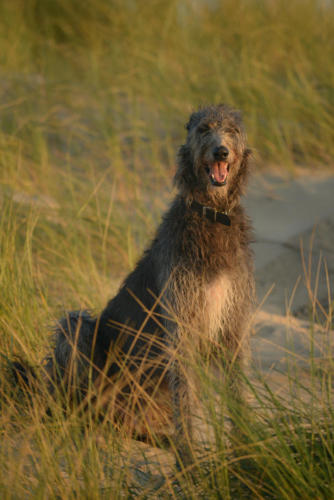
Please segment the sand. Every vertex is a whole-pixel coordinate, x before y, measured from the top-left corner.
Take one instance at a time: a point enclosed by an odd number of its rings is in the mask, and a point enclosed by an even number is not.
[[[309,362],[310,343],[310,333],[314,330],[315,354],[318,358],[329,353],[328,341],[334,337],[333,326],[328,317],[329,305],[334,299],[334,174],[314,174],[308,170],[291,179],[272,173],[254,176],[244,203],[253,221],[255,232],[253,247],[254,252],[257,294],[260,305],[254,319],[252,342],[252,359],[255,365],[265,371],[276,368],[282,371],[286,366],[287,351],[294,351],[301,367]],[[314,298],[319,302],[313,311]]]

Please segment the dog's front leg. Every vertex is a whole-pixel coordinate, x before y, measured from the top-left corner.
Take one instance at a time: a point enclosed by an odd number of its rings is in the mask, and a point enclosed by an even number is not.
[[[175,447],[177,458],[177,467],[181,469],[193,462],[192,435],[192,424],[190,402],[190,391],[186,371],[179,359],[175,359],[172,366],[170,373],[169,381],[173,407],[173,417],[175,433],[174,435],[175,443]]]
[[[249,354],[249,342],[247,325],[240,321],[236,326],[234,330],[226,328],[224,332],[225,338],[228,339],[228,348],[222,347],[221,353],[217,360],[218,366],[217,375],[219,379],[224,381],[224,394],[221,395],[222,407],[221,406],[222,415],[225,414],[224,422],[229,422],[229,430],[231,439],[235,441],[235,444],[240,445],[242,434],[241,430],[244,424],[248,419],[249,407],[247,401],[245,378],[245,371]]]

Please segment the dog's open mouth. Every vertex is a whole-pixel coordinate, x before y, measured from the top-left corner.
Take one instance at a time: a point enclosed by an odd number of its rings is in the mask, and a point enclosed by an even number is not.
[[[205,169],[209,176],[210,181],[213,186],[222,186],[226,185],[228,175],[229,171],[229,164],[226,162],[218,161],[211,164],[212,165],[207,165]]]

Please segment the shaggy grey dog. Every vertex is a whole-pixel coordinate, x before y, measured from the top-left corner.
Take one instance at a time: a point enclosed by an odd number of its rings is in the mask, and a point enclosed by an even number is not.
[[[250,151],[247,147],[245,133],[239,112],[224,105],[206,107],[192,114],[186,127],[188,132],[186,142],[179,150],[175,183],[178,192],[162,221],[151,244],[101,314],[93,318],[86,311],[72,312],[58,323],[55,349],[46,366],[51,388],[62,387],[69,394],[75,392],[83,403],[93,398],[97,407],[107,409],[115,422],[126,426],[127,432],[150,435],[168,426],[172,427],[180,460],[185,463],[189,460],[192,439],[191,406],[191,388],[194,383],[193,361],[198,353],[204,357],[223,353],[227,370],[233,365],[237,376],[246,336],[253,293],[252,255],[249,246],[251,230],[249,222],[240,203],[240,198],[247,180]]]

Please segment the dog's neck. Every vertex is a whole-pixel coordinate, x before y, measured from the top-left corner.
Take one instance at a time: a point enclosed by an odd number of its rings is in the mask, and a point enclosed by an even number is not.
[[[209,206],[202,204],[194,200],[189,204],[189,208],[193,211],[198,213],[202,217],[207,219],[212,222],[222,224],[226,226],[231,226],[231,220],[227,211],[223,212]]]
[[[209,207],[214,210],[227,214],[232,212],[240,203],[240,196],[230,196],[228,191],[224,197],[221,192],[216,194],[211,192],[196,191],[192,191],[194,192],[187,194],[184,198],[187,205],[189,206],[193,201],[204,206]]]

